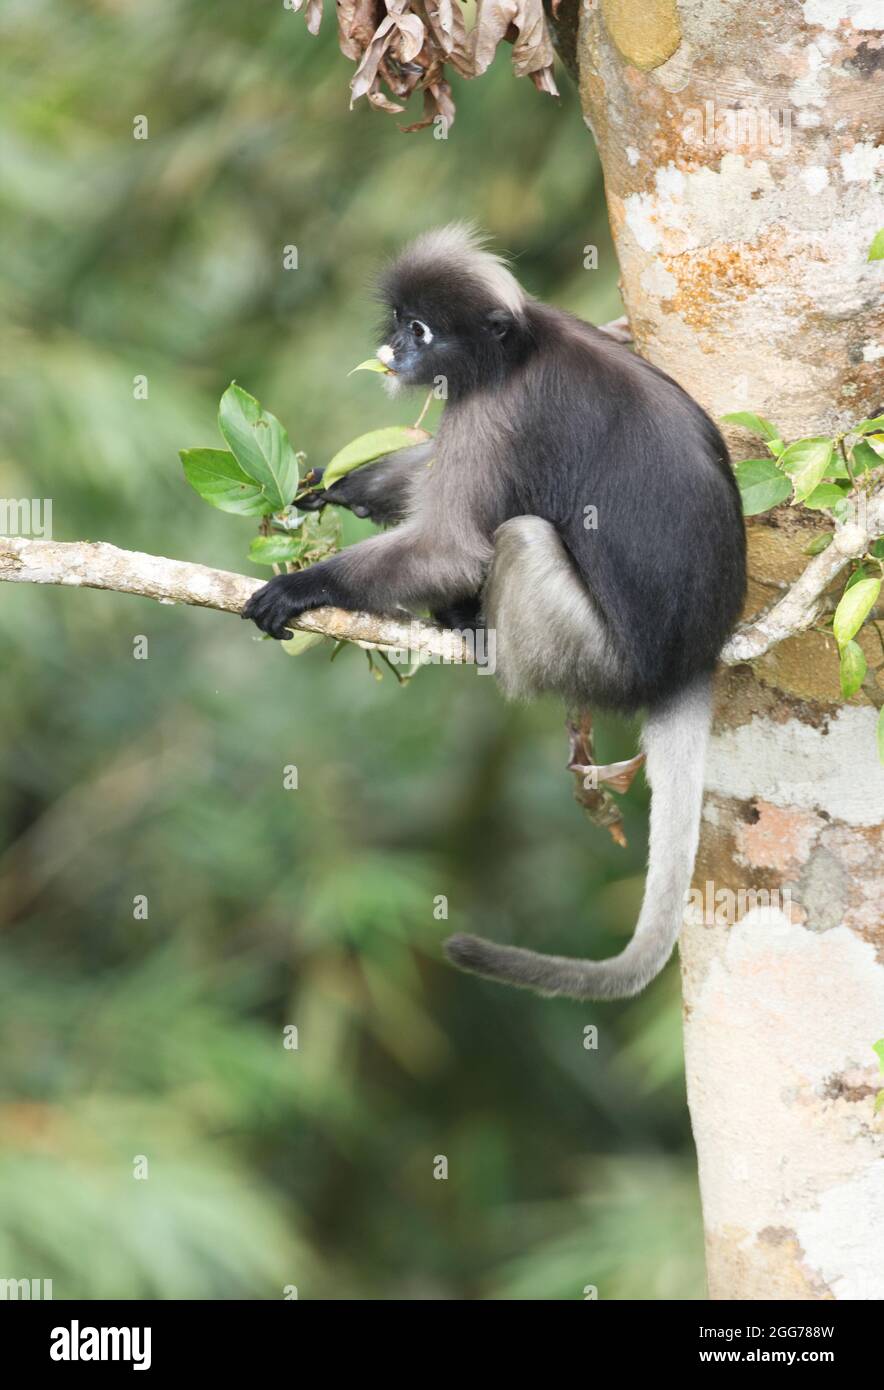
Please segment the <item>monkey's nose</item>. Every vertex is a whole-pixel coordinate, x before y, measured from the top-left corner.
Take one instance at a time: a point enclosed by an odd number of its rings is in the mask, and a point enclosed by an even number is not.
[[[376,356],[384,366],[391,368],[395,357],[394,349],[387,343],[377,348]]]

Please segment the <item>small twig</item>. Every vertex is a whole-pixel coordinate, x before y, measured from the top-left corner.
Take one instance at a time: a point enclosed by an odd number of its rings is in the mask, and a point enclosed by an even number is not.
[[[738,628],[723,650],[721,659],[725,664],[733,665],[751,661],[764,654],[777,644],[812,627],[821,613],[826,589],[844,568],[867,552],[870,542],[884,534],[884,488],[870,495],[862,495],[862,504],[866,510],[866,526],[851,521],[837,527],[830,545],[811,560],[801,575],[778,602],[765,614]],[[856,504],[860,494],[852,494],[849,500]]]
[[[426,399],[417,419],[414,424],[413,428],[418,430],[428,410],[433,397],[433,390],[431,389],[428,393]]]

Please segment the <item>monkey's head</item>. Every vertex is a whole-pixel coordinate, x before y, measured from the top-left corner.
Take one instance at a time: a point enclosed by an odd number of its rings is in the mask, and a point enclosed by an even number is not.
[[[457,396],[496,379],[527,350],[530,338],[525,312],[526,295],[501,259],[484,249],[482,237],[467,224],[454,224],[424,234],[404,250],[380,278],[379,296],[386,309],[383,342],[376,355],[390,370],[387,385],[394,392],[403,386],[445,386],[447,396]]]

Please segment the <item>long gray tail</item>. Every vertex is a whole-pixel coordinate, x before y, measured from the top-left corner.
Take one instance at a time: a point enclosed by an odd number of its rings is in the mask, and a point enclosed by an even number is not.
[[[711,719],[711,680],[705,676],[672,700],[649,713],[642,740],[647,756],[645,771],[652,789],[648,870],[642,907],[634,934],[622,953],[608,960],[597,962],[541,954],[525,949],[499,945],[468,935],[454,935],[443,946],[449,959],[460,968],[491,979],[534,990],[544,995],[599,1000],[630,997],[638,993],[666,966],[680,931],[697,848],[702,803],[705,753]]]

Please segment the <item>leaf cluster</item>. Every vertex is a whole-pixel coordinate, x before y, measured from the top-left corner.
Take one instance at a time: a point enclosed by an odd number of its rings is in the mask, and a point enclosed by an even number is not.
[[[392,114],[402,113],[409,98],[418,91],[424,96],[422,118],[402,128],[410,133],[441,121],[447,132],[455,117],[455,105],[447,75],[448,68],[465,78],[479,77],[491,65],[501,41],[512,43],[514,74],[529,77],[539,91],[558,96],[553,74],[554,49],[542,0],[477,0],[473,26],[468,30],[459,0],[338,0],[335,7],[340,50],[357,65],[351,84],[351,104],[364,95],[372,106]],[[323,0],[287,0],[287,7],[296,12],[304,8],[308,30],[315,35],[319,30],[323,13]],[[560,0],[553,0],[554,15]]]
[[[769,455],[738,462],[735,471],[745,516],[759,515],[787,501],[826,514],[839,524],[848,521],[853,499],[872,489],[884,473],[884,415],[862,420],[853,429],[835,437],[808,437],[786,444],[775,424],[752,412],[736,412],[723,417],[725,421],[762,438]],[[859,692],[867,675],[867,658],[856,637],[872,614],[880,596],[884,571],[884,538],[871,543],[868,554],[854,564],[831,621],[831,629],[839,648],[841,694],[847,699]],[[805,549],[808,555],[820,554],[832,541],[833,532],[818,534]],[[884,710],[878,720],[878,751],[884,763]]]

